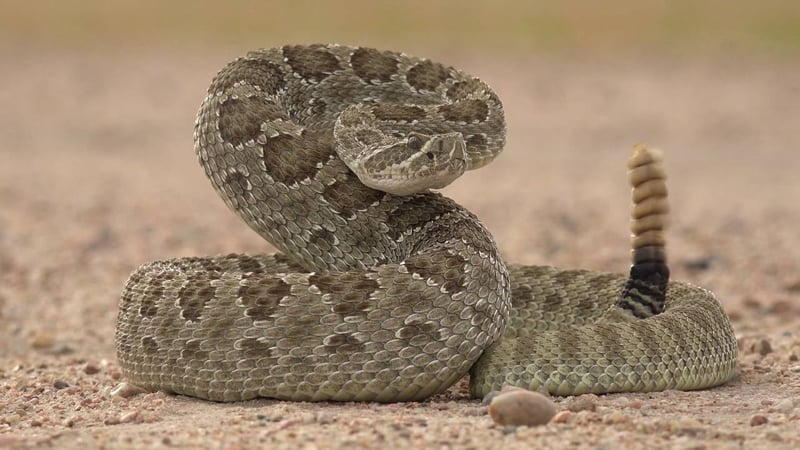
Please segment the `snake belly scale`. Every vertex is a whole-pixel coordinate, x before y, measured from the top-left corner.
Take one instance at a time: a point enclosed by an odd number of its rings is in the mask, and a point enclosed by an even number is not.
[[[304,401],[419,401],[444,390],[471,370],[471,391],[476,397],[509,384],[561,394],[704,388],[722,383],[734,375],[737,350],[729,320],[711,292],[683,283],[667,282],[661,241],[634,242],[634,268],[629,276],[532,266],[506,266],[490,233],[472,213],[431,189],[444,187],[461,174],[489,163],[505,146],[505,121],[501,101],[485,83],[452,67],[400,53],[337,45],[310,45],[255,51],[230,63],[215,76],[195,122],[195,150],[208,178],[229,207],[280,252],[276,254],[181,258],[145,264],[131,275],[122,293],[116,331],[117,355],[127,380],[142,387],[218,401],[237,401],[260,397]]]

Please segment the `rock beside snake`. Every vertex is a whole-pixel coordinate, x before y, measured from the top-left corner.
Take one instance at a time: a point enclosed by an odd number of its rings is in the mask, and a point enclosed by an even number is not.
[[[290,400],[419,401],[444,390],[470,371],[472,395],[479,396],[508,384],[562,395],[671,389],[699,389],[723,383],[735,374],[737,347],[728,318],[711,292],[685,283],[669,282],[662,231],[666,197],[659,161],[645,152],[632,160],[635,209],[634,263],[629,276],[548,267],[505,265],[491,235],[474,215],[445,196],[429,191],[446,185],[466,171],[484,166],[502,150],[505,140],[505,121],[501,101],[485,83],[449,66],[403,54],[360,47],[314,45],[284,47],[253,52],[223,68],[213,81],[195,122],[195,148],[201,165],[222,199],[252,228],[279,250],[280,254],[182,258],[145,264],[130,276],[122,293],[116,331],[117,355],[127,380],[141,387],[218,401],[235,401],[263,397]]]

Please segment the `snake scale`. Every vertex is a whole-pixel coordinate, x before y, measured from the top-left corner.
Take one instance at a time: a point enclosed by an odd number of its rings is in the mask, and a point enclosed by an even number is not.
[[[661,229],[666,212],[666,190],[659,158],[641,148],[631,161],[631,180],[634,186],[633,264],[629,276],[549,267],[506,265],[490,233],[471,212],[431,189],[443,187],[468,170],[488,164],[505,144],[505,121],[501,101],[485,83],[454,68],[401,53],[338,45],[287,46],[253,52],[226,65],[214,79],[197,115],[194,132],[195,150],[206,174],[227,205],[281,253],[182,258],[145,264],[132,274],[123,289],[116,329],[116,347],[123,374],[139,387],[219,401],[236,401],[262,397],[302,401],[414,401],[442,392],[470,371],[470,393],[480,397],[507,384],[563,395],[673,389],[698,389],[721,384],[735,375],[737,345],[728,318],[713,295],[705,289],[669,280]]]

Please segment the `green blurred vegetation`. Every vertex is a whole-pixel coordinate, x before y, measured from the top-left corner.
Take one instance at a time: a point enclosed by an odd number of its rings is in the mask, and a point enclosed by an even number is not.
[[[800,53],[800,0],[741,1],[737,0],[613,1],[587,0],[549,1],[501,0],[490,1],[446,0],[371,1],[355,0],[321,1],[306,0],[280,1],[145,0],[139,1],[103,0],[34,0],[26,1],[0,0],[0,37],[5,45],[80,46],[239,46],[260,47],[292,42],[339,42],[399,48],[436,47],[444,49],[481,48],[499,52],[536,51],[588,53],[634,51],[753,53],[786,57]]]

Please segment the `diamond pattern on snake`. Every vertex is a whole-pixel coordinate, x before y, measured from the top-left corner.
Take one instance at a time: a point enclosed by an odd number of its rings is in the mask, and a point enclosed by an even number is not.
[[[298,45],[254,51],[226,65],[213,80],[194,122],[194,147],[201,166],[226,205],[280,252],[272,255],[193,256],[145,264],[131,275],[122,292],[115,341],[124,377],[139,387],[219,401],[240,401],[259,397],[303,401],[415,401],[441,392],[470,372],[470,391],[477,398],[506,384],[563,395],[707,388],[727,381],[734,375],[738,348],[728,319],[715,297],[705,289],[669,279],[662,228],[667,211],[663,166],[657,153],[639,147],[629,163],[634,196],[633,264],[629,275],[507,264],[486,227],[468,210],[433,190],[444,187],[466,172],[487,165],[504,148],[506,126],[502,102],[486,83],[453,67],[397,52],[338,45]]]

